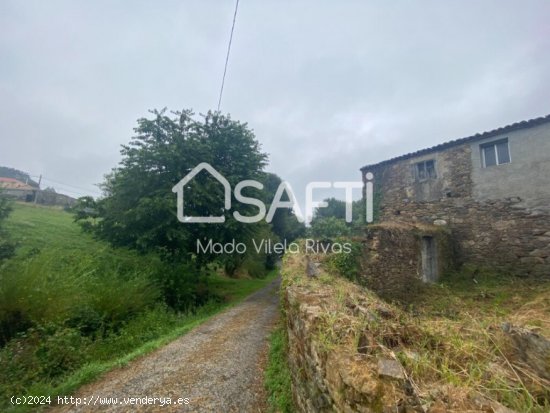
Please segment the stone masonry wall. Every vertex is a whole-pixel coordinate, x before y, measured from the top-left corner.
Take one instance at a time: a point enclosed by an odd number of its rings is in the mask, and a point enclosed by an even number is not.
[[[357,349],[353,343],[353,334],[349,333],[366,317],[388,316],[392,310],[373,294],[366,294],[357,286],[343,280],[338,281],[347,286],[346,300],[350,302],[348,311],[338,310],[339,305],[334,285],[321,285],[305,275],[306,261],[299,262],[299,270],[288,264],[290,260],[299,261],[298,256],[286,257],[283,272],[282,304],[288,337],[288,359],[291,372],[293,397],[297,411],[307,413],[358,412],[371,413],[394,412],[398,405],[400,410],[412,413],[424,411],[414,396],[407,390],[409,386],[400,363],[384,355],[368,357],[366,348]],[[367,346],[363,338],[358,345]],[[339,335],[337,339],[328,335]],[[334,321],[326,319],[334,316]]]
[[[379,215],[382,222],[389,221],[412,223],[432,223],[436,220],[446,220],[456,242],[459,261],[482,267],[490,267],[496,270],[522,275],[544,276],[550,274],[550,215],[540,210],[531,210],[525,207],[520,198],[514,196],[497,200],[478,201],[472,197],[471,164],[471,146],[461,145],[441,152],[379,165],[370,170],[375,175],[375,187],[381,198]],[[415,182],[412,169],[417,161],[431,158],[436,160],[438,179],[423,182]]]
[[[461,387],[453,390],[453,386],[438,378],[415,381],[395,353],[408,354],[412,357],[419,357],[416,351],[430,341],[431,333],[423,331],[420,326],[395,306],[384,301],[371,291],[340,277],[330,276],[322,264],[323,257],[307,257],[300,254],[288,254],[283,258],[281,301],[288,342],[288,361],[291,374],[292,393],[297,411],[305,413],[359,412],[364,413],[377,413],[506,412],[513,412],[499,404],[480,395],[478,391],[470,392]],[[308,263],[313,261],[321,263],[320,272],[316,276],[308,275]]]
[[[423,282],[423,265],[421,253],[422,247],[422,238],[431,237],[435,244],[435,260],[438,274],[442,274],[455,267],[454,247],[450,232],[447,227],[420,224],[410,225],[391,223],[383,223],[369,226],[365,234],[363,259],[361,276],[359,282],[383,296],[389,296],[394,299],[403,298],[412,292],[415,287]]]

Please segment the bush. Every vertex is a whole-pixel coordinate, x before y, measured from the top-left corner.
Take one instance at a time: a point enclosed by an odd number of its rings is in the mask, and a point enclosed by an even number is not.
[[[165,303],[174,310],[181,311],[189,311],[196,307],[201,306],[212,300],[218,299],[208,288],[207,277],[191,264],[186,263],[174,264],[162,263],[158,268],[154,276],[155,283],[159,286],[162,297]]]
[[[24,393],[32,383],[38,380],[54,381],[69,372],[74,370],[87,362],[86,349],[89,344],[89,340],[81,336],[77,330],[52,324],[47,325],[31,328],[10,341],[7,345],[0,350],[0,369],[3,373],[0,377],[0,399],[6,399],[10,395]]]
[[[351,252],[347,253],[343,252],[330,254],[327,258],[326,263],[331,270],[336,272],[340,275],[354,282],[358,280],[360,273],[361,266],[360,264],[360,260],[362,253],[362,245],[358,242],[342,239],[339,242],[348,242],[351,246]]]
[[[54,379],[83,365],[86,361],[86,348],[89,344],[89,340],[81,336],[78,330],[70,328],[65,328],[54,325],[40,328],[40,338],[35,353],[39,367],[39,373],[41,378]]]
[[[350,231],[349,227],[343,219],[339,219],[334,217],[324,217],[322,218],[314,219],[309,229],[309,233],[311,237],[319,239],[332,239],[349,235]]]
[[[8,400],[10,395],[26,393],[30,386],[40,383],[47,383],[55,385],[62,382],[69,375],[89,362],[108,361],[127,354],[145,343],[167,334],[179,325],[186,316],[181,316],[163,306],[159,305],[142,312],[118,327],[117,331],[106,329],[105,334],[94,337],[84,337],[79,329],[52,323],[33,327],[9,341],[0,351],[0,410],[4,400]]]
[[[80,305],[72,311],[72,313],[66,324],[70,327],[77,329],[83,336],[91,336],[102,327],[104,320],[101,314],[94,308],[88,305]]]

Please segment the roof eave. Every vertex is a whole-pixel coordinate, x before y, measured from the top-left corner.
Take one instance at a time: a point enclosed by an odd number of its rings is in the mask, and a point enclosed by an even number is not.
[[[518,122],[502,127],[489,131],[442,143],[432,147],[423,149],[418,151],[402,155],[374,164],[366,165],[360,168],[360,171],[363,171],[384,165],[411,158],[435,152],[455,146],[495,136],[517,130],[534,127],[546,123],[550,122],[550,114],[546,116]]]

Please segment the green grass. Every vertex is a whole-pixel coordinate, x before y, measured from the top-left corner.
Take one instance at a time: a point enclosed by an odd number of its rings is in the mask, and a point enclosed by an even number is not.
[[[296,411],[293,401],[291,389],[291,378],[290,371],[287,360],[288,348],[286,335],[284,330],[284,326],[280,325],[271,335],[269,340],[270,344],[268,363],[265,375],[265,385],[268,392],[268,400],[271,411],[281,413],[292,413]]]
[[[209,288],[215,293],[224,297],[226,301],[233,302],[238,302],[245,298],[257,290],[262,288],[275,279],[278,274],[278,270],[272,270],[265,278],[249,278],[237,279],[219,275],[220,274],[214,274],[209,277],[208,282]]]
[[[217,288],[226,287],[235,292],[230,300],[223,303],[217,303],[205,306],[193,314],[179,316],[179,321],[174,325],[169,324],[162,328],[165,332],[135,348],[126,354],[106,361],[92,361],[70,374],[60,383],[54,385],[46,382],[39,382],[29,388],[25,395],[40,396],[51,396],[54,400],[58,395],[63,396],[72,394],[81,386],[96,380],[109,371],[126,365],[133,360],[148,354],[185,334],[222,311],[236,305],[253,292],[266,286],[278,276],[278,272],[274,270],[263,279],[245,280],[237,280],[217,275],[213,275],[213,283]],[[7,413],[12,412],[23,413],[33,410],[31,406],[5,406]],[[242,282],[245,286],[241,292],[238,287]],[[292,412],[295,410],[280,410],[284,412]],[[288,386],[290,386],[290,376],[288,376]],[[223,288],[218,291],[225,291]]]
[[[57,248],[58,247],[70,250],[78,250],[88,248],[98,248],[98,243],[89,236],[83,234],[79,226],[74,224],[72,216],[68,213],[60,209],[51,207],[37,206],[31,204],[15,203],[13,212],[9,217],[6,223],[6,228],[11,235],[13,240],[21,244],[23,249],[22,252],[35,248],[41,249],[45,247]]]
[[[522,320],[522,324],[539,325],[546,334],[550,334],[550,299],[543,299],[550,296],[550,281],[546,279],[528,279],[494,273],[489,270],[473,271],[467,268],[459,272],[448,274],[438,283],[423,286],[408,302],[408,310],[418,315],[441,317],[458,320],[467,312],[467,316],[481,319],[514,317],[529,310],[529,316]],[[535,302],[534,308],[527,307],[530,302]]]
[[[112,255],[119,261],[140,261],[144,263],[149,262],[154,257],[148,256],[141,256],[132,251],[119,248],[115,250],[105,243],[94,239],[90,234],[84,233],[78,225],[74,223],[72,215],[58,208],[40,206],[24,203],[13,203],[13,211],[6,221],[5,226],[6,230],[10,235],[11,240],[17,244],[17,258],[26,258],[44,251],[54,251],[61,258],[79,258],[83,252],[87,255],[99,254]]]
[[[83,232],[68,213],[58,209],[26,204],[14,204],[14,210],[6,222],[6,229],[11,239],[17,243],[16,255],[0,266],[0,328],[14,321],[7,316],[15,316],[20,326],[5,347],[0,347],[0,411],[32,411],[28,406],[15,407],[7,405],[7,395],[68,395],[84,384],[96,379],[102,374],[146,354],[184,334],[217,313],[239,302],[253,292],[265,286],[277,277],[277,272],[273,271],[262,279],[235,279],[213,273],[205,277],[208,290],[215,299],[200,307],[191,308],[184,312],[176,312],[162,303],[159,288],[155,283],[154,273],[162,270],[164,263],[155,255],[140,255],[128,249],[115,249]],[[83,334],[80,325],[83,320],[86,325],[92,325],[94,330],[88,334]]]

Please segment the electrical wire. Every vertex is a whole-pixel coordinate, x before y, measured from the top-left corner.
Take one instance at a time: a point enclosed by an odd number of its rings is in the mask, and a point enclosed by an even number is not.
[[[229,40],[227,52],[224,69],[222,80],[219,97],[217,109],[218,113],[220,111],[221,103],[224,87],[227,70],[230,53],[232,42],[237,13],[238,10],[239,0],[236,0],[235,10],[234,13],[232,26]]]
[[[68,190],[64,188],[60,188],[64,191],[67,192],[74,194],[81,194],[82,192],[86,193],[91,193],[95,195],[101,195],[101,192],[97,189],[93,190],[81,187],[68,184],[42,176],[42,180],[44,181],[51,182],[49,183],[60,185],[81,191],[81,192],[77,192]],[[34,179],[38,179],[41,177],[38,175],[28,175],[32,178]]]

